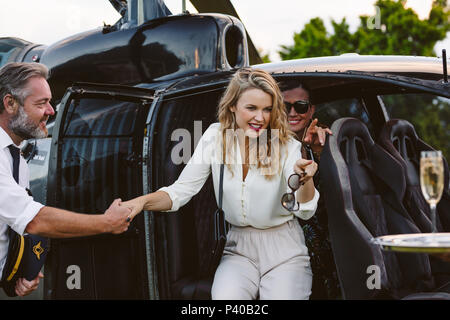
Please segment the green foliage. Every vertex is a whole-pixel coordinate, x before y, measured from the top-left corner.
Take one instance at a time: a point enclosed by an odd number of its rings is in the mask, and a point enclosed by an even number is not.
[[[257,49],[259,56],[261,57],[262,63],[270,63],[271,61],[269,55],[269,53],[264,53],[262,49]]]
[[[270,54],[265,54],[261,56],[261,58],[264,64],[265,63],[270,63],[271,61],[269,55]]]
[[[381,54],[437,56],[433,49],[437,41],[445,39],[446,35],[450,30],[450,11],[445,0],[434,0],[428,19],[421,20],[413,10],[405,7],[405,1],[379,0],[374,5],[380,9],[379,24],[374,26],[373,18],[366,16],[360,16],[360,24],[355,32],[351,33],[344,17],[341,22],[331,21],[334,32],[330,33],[326,30],[323,20],[317,17],[310,20],[299,33],[294,33],[294,45],[290,46],[282,45],[279,54],[283,60],[311,57],[337,55],[348,52],[371,55]]]
[[[283,50],[279,52],[280,56],[283,60],[287,60],[302,57],[310,57],[317,56],[317,52],[321,52],[321,55],[333,55],[331,39],[328,34],[322,19],[318,18],[310,19],[310,22],[306,24],[303,30],[299,33],[294,33],[294,41],[295,43],[293,47],[282,46]]]

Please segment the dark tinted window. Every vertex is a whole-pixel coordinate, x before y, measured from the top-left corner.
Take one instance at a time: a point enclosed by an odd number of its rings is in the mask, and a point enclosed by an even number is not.
[[[115,135],[130,135],[134,127],[137,113],[139,108],[139,104],[133,102],[116,100],[91,98],[91,99],[72,100],[65,124],[66,126],[64,131],[66,136],[92,136]]]
[[[338,100],[330,102],[318,104],[316,106],[316,111],[313,117],[318,118],[319,122],[328,126],[331,127],[334,121],[340,118],[347,117],[351,117],[356,118],[362,121],[368,128],[371,133],[373,133],[372,126],[369,117],[364,108],[360,100],[355,98],[356,99],[348,99]]]
[[[394,95],[383,95],[381,97],[384,102],[388,114],[391,119],[397,118],[409,121],[414,127],[419,137],[434,148],[442,151],[447,160],[450,158],[450,99],[430,94],[398,94]]]
[[[152,25],[145,27],[134,35],[130,42],[130,48],[133,53],[131,58],[133,63],[137,66],[142,78],[148,81],[169,78],[188,72],[197,71],[215,71],[216,65],[217,27],[213,20],[205,18],[192,18],[187,25],[185,20],[175,20],[169,21],[160,25],[156,28]],[[173,30],[184,30],[181,32],[177,32]]]

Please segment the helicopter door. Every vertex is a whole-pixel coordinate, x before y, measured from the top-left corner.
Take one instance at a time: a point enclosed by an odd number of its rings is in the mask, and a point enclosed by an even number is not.
[[[139,94],[132,95],[134,88],[130,88],[124,93],[109,90],[105,92],[100,89],[89,87],[69,89],[62,101],[55,124],[50,161],[48,183],[47,205],[82,213],[95,214],[103,214],[117,197],[126,200],[142,195],[142,173],[141,158],[146,117],[152,97],[151,92],[143,94],[143,89],[139,89]],[[46,273],[43,296],[47,299],[146,299],[148,295],[144,232],[144,220],[141,215],[134,219],[127,232],[119,235],[107,234],[89,237],[65,239],[51,239],[51,253],[45,267]]]
[[[208,272],[208,263],[213,242],[214,234],[213,213],[217,207],[211,175],[198,194],[175,213],[155,213],[149,216],[154,220],[152,233],[155,237],[155,247],[154,251],[158,278],[158,294],[160,299],[209,299],[213,275]],[[174,88],[158,96],[148,127],[149,137],[148,148],[152,166],[148,171],[148,188],[152,191],[171,184],[176,180],[191,156],[201,136],[213,122],[217,122],[216,113],[218,102],[226,86],[226,82],[211,81],[212,84],[178,89]]]

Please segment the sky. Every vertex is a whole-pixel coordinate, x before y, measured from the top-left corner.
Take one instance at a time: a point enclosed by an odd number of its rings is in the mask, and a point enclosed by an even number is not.
[[[235,0],[231,0],[237,12],[245,26],[255,46],[265,54],[269,54],[272,61],[280,61],[278,53],[281,45],[293,45],[293,32],[299,32],[308,21],[316,16],[322,18],[328,30],[332,31],[331,20],[340,21],[345,16],[351,32],[355,31],[359,23],[359,15],[375,16],[376,12],[374,4],[377,0]],[[68,36],[87,30],[93,29],[103,25],[103,23],[112,24],[118,20],[119,15],[107,0],[0,0],[0,37],[18,37],[33,42],[49,45]],[[432,0],[407,0],[406,7],[412,8],[421,19],[426,19],[431,8]],[[181,12],[182,0],[164,0],[172,13],[177,14]],[[446,39],[436,44],[435,51],[439,56],[442,49],[450,50],[450,32]],[[188,1],[187,9],[192,13],[196,12],[195,8]]]

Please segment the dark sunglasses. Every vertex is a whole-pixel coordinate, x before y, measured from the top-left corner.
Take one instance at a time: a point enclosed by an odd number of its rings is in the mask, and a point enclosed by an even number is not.
[[[293,107],[297,114],[303,114],[305,113],[309,110],[310,104],[310,102],[308,101],[303,100],[299,100],[292,103],[291,103],[284,101],[284,102],[286,106],[286,112],[289,113],[292,107]]]
[[[301,185],[305,184],[304,183],[301,179],[307,174],[302,172],[302,176],[296,173],[293,173],[288,179],[288,185],[292,192],[283,194],[281,201],[282,206],[289,211],[295,211],[299,210],[299,203],[296,201],[295,196],[295,191],[299,189]]]

